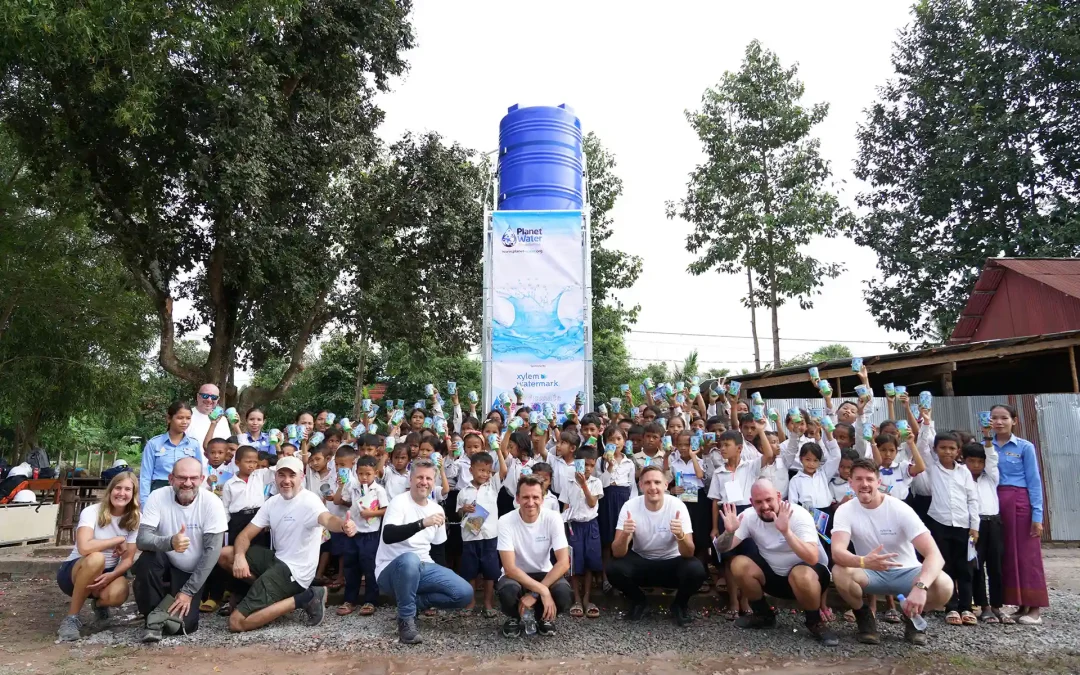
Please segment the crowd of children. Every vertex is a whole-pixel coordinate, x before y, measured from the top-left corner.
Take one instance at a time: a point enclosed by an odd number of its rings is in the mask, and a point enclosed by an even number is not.
[[[305,488],[319,495],[333,514],[356,522],[358,536],[331,534],[323,544],[317,583],[345,589],[338,615],[376,613],[380,595],[374,572],[382,517],[390,500],[409,489],[409,464],[418,458],[431,458],[439,469],[432,498],[443,505],[449,529],[444,554],[448,565],[476,587],[487,616],[495,616],[494,585],[502,573],[496,544],[499,517],[513,510],[516,485],[523,474],[536,476],[544,483],[545,507],[562,514],[571,551],[572,617],[599,617],[595,588],[611,593],[606,573],[621,507],[637,492],[637,477],[646,466],[660,466],[670,494],[685,502],[692,520],[696,554],[734,589],[727,565],[738,549],[717,556],[711,543],[722,527],[721,506],[731,504],[739,513],[750,506],[751,487],[760,477],[770,478],[785,499],[810,511],[818,520],[821,537],[828,542],[832,512],[853,496],[848,480],[853,460],[868,456],[880,466],[882,491],[912,504],[931,531],[958,590],[947,608],[946,623],[957,625],[1038,620],[1039,600],[1022,603],[1018,615],[1003,614],[1007,544],[998,502],[1000,448],[1022,448],[1013,434],[1016,412],[1004,405],[980,416],[981,444],[964,431],[937,432],[930,397],[924,394],[913,407],[903,387],[885,386],[889,421],[871,425],[868,408],[875,402],[863,367],[857,400],[835,404],[828,384],[811,368],[811,381],[824,399],[823,409],[769,410],[759,395],[742,399],[738,382],[721,382],[707,389],[695,381],[655,385],[646,379],[637,397],[623,384],[620,395],[586,413],[583,393],[571,404],[523,405],[524,391],[503,395],[483,420],[477,414],[477,396],[470,391],[468,411],[463,412],[454,382],[447,385],[448,401],[430,384],[425,398],[408,409],[402,401],[362,402],[363,419],[354,422],[327,411],[300,414],[284,431],[266,430],[263,410],[214,410],[210,419],[228,418],[233,435],[227,439],[214,438],[213,424],[203,443],[206,466],[205,487],[220,495],[228,514],[231,541],[275,490],[273,472],[277,457],[295,455],[306,465]],[[200,609],[209,613],[221,607],[227,580],[222,573],[208,583]],[[749,610],[745,601],[730,591],[726,615],[733,620]],[[884,621],[901,621],[892,599],[888,597]]]

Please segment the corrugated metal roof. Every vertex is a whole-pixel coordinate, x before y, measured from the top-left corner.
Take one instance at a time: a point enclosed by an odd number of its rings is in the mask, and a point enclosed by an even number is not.
[[[992,349],[1072,338],[1080,338],[1080,330],[1074,330],[1049,334],[954,344],[918,350],[863,357],[865,363],[868,367],[878,363],[910,360],[927,356],[957,354],[987,349]],[[771,370],[765,370],[731,378],[739,380],[745,384],[754,380],[779,376],[805,373],[810,366],[817,366],[821,371],[850,365],[852,359],[844,358]]]
[[[976,334],[983,315],[990,303],[1007,269],[1040,282],[1066,295],[1080,299],[1080,258],[993,258],[988,260],[977,281],[966,306],[949,340],[950,344],[964,343],[969,340]]]

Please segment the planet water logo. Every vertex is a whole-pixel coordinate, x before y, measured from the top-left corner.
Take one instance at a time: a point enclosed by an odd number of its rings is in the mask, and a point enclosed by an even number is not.
[[[508,227],[502,236],[501,241],[505,248],[512,248],[518,243],[534,245],[540,245],[542,242],[543,228],[519,228]]]

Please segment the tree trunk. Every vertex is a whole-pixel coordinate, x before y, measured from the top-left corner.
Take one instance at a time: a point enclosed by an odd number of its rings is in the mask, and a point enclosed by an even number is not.
[[[748,298],[751,315],[751,326],[753,343],[755,371],[761,371],[760,349],[756,321],[756,303],[754,297],[754,289],[752,275],[752,271],[749,265],[746,266],[749,293]]]
[[[353,419],[360,419],[362,415],[362,411],[361,406],[363,397],[363,391],[365,375],[367,343],[366,338],[366,328],[361,331],[359,346],[358,362],[356,370],[356,374],[354,394],[354,400]]]
[[[773,358],[773,367],[777,369],[781,368],[780,343],[778,317],[778,304],[776,284],[775,263],[770,257],[768,263],[769,264],[770,276],[769,292],[772,326]],[[770,240],[770,251],[772,248],[772,244]]]

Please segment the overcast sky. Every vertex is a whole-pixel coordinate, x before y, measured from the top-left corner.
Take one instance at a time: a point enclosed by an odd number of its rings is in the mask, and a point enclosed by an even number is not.
[[[617,160],[617,174],[624,180],[624,194],[615,207],[613,246],[643,258],[645,268],[635,287],[619,295],[625,304],[641,304],[640,318],[627,344],[637,361],[682,359],[693,345],[699,347],[703,367],[754,368],[751,340],[658,335],[654,332],[750,336],[749,311],[738,303],[746,289],[745,278],[712,274],[694,279],[685,270],[694,257],[684,249],[690,224],[665,218],[665,201],[683,198],[689,172],[702,160],[701,145],[685,119],[684,110],[697,108],[705,89],[716,84],[726,70],[738,70],[747,44],[755,38],[777,54],[785,67],[797,62],[806,88],[804,103],[829,102],[829,117],[813,130],[840,186],[842,203],[851,205],[860,186],[851,174],[856,151],[855,130],[880,85],[893,75],[889,56],[898,29],[909,22],[910,0],[744,3],[714,2],[647,3],[583,1],[482,1],[416,0],[412,20],[418,46],[407,55],[411,70],[378,102],[388,115],[380,134],[390,142],[406,131],[437,131],[447,139],[484,151],[498,148],[498,123],[509,105],[571,105],[586,131],[595,131]],[[858,355],[887,353],[887,341],[904,338],[877,327],[862,298],[862,287],[875,274],[876,254],[843,239],[814,242],[808,252],[827,262],[844,262],[848,272],[826,283],[811,312],[794,305],[780,309],[782,359],[812,350],[818,344],[843,341]],[[771,359],[771,324],[766,310],[758,313],[763,360]],[[823,338],[821,343],[784,338]]]

